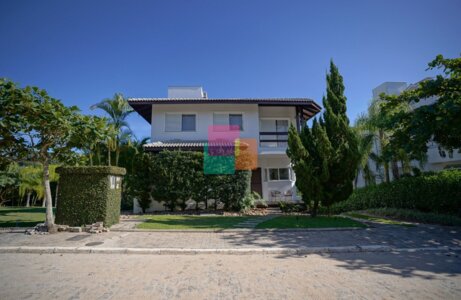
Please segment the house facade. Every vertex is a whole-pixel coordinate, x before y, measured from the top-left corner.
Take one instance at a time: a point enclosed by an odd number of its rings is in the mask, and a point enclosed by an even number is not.
[[[259,193],[267,202],[288,201],[299,201],[295,186],[295,175],[291,168],[289,159],[286,154],[288,133],[288,129],[291,123],[299,130],[307,120],[311,118],[320,111],[320,106],[311,99],[303,98],[209,98],[206,92],[200,87],[169,87],[167,98],[130,98],[128,102],[145,120],[151,124],[151,143],[145,145],[145,151],[156,153],[166,149],[175,150],[203,151],[209,139],[210,129],[228,126],[238,131],[239,140],[251,139],[256,141],[257,151],[257,167],[252,172],[251,189]]]

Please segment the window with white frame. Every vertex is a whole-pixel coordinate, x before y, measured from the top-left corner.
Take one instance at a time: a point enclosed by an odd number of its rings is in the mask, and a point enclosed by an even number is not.
[[[172,132],[181,132],[196,131],[196,115],[194,114],[182,114],[168,113],[166,114],[165,115],[165,131]]]
[[[111,175],[109,176],[110,184],[110,189],[121,189],[121,182],[122,178],[119,176],[115,176]]]
[[[242,131],[243,129],[243,115],[238,113],[214,113],[213,116],[213,124],[216,125],[223,125],[230,126],[231,130],[238,130]]]
[[[290,168],[268,168],[270,169],[266,169],[266,174],[265,174],[269,181],[282,181],[291,180],[291,175]]]

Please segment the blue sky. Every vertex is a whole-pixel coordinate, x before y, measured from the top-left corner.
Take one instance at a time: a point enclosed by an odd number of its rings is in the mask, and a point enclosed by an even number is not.
[[[425,71],[428,62],[438,54],[450,57],[460,56],[461,50],[461,1],[440,0],[436,1],[291,1],[190,0],[148,1],[34,1],[1,0],[0,5],[0,76],[9,78],[23,85],[36,85],[47,90],[53,97],[61,99],[66,105],[78,105],[84,113],[97,113],[88,109],[93,104],[119,91],[129,97],[166,97],[168,85],[202,85],[211,97],[309,97],[320,103],[325,90],[325,75],[331,58],[335,61],[344,77],[348,102],[348,113],[352,121],[360,112],[365,111],[371,95],[371,89],[385,81],[399,81],[414,82],[434,73]],[[129,123],[140,138],[149,135],[149,125],[140,116],[132,116]]]

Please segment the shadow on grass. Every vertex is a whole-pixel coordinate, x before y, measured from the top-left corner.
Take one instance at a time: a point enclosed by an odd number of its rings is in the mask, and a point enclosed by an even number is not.
[[[45,214],[46,208],[38,207],[30,207],[26,208],[16,207],[0,207],[0,227],[33,227],[37,224],[45,221]]]

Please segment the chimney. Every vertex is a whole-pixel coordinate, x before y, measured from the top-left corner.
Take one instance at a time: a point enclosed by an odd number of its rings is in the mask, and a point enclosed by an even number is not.
[[[169,86],[168,89],[168,98],[207,98],[207,94],[203,89],[201,86]]]

